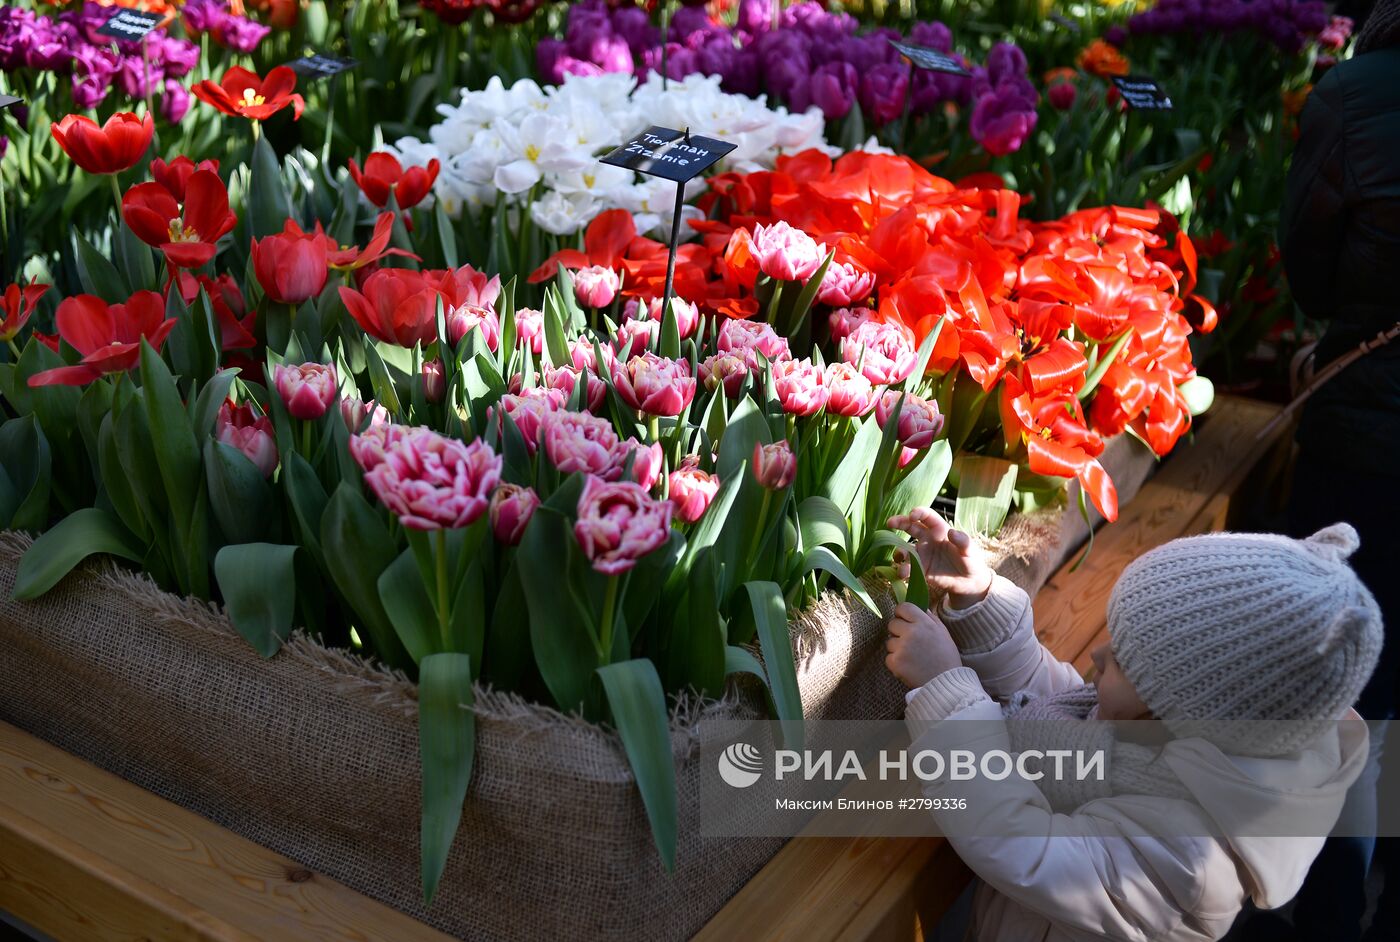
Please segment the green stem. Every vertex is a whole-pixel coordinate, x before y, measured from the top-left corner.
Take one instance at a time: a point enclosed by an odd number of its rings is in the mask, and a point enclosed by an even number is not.
[[[767,516],[770,508],[772,497],[774,492],[764,486],[763,491],[763,497],[759,514],[756,520],[753,534],[745,561],[745,566],[751,566],[757,555],[762,540],[767,528]]]
[[[13,338],[6,338],[6,342],[14,357],[15,362],[18,362],[21,357],[21,351],[15,342]]]
[[[601,655],[604,667],[610,662],[615,614],[619,577],[615,576],[608,577],[601,624]]]
[[[121,213],[122,199],[122,195],[120,185],[117,179],[117,175],[115,173],[107,175],[108,177],[116,206],[118,227],[120,227],[122,217]],[[115,242],[113,247],[115,250]]]
[[[437,611],[440,631],[444,651],[452,651],[450,624],[450,615],[448,598],[447,553],[446,529],[437,529],[435,533],[435,560],[437,591]]]
[[[261,128],[260,121],[256,120],[251,120],[252,130],[252,138],[255,144],[259,140],[261,133]]]
[[[308,462],[312,462],[312,431],[313,421],[307,420],[302,422],[302,451]]]

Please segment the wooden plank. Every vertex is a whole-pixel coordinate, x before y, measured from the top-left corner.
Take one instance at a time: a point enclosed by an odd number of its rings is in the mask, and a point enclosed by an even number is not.
[[[0,907],[41,931],[63,940],[210,940],[216,942],[302,942],[306,940],[393,940],[397,942],[448,942],[448,936],[87,763],[9,725],[0,723]]]
[[[854,942],[908,937],[906,917],[912,905],[925,925],[934,923],[963,890],[972,875],[941,838],[824,838],[794,837],[695,938],[695,942],[720,942],[735,938]],[[1141,553],[1174,538],[1223,528],[1232,505],[1231,498],[1287,429],[1270,439],[1256,441],[1256,435],[1278,410],[1274,405],[1221,396],[1207,421],[1203,422],[1191,441],[1182,443],[1124,510],[1117,523],[1100,530],[1087,561],[1072,573],[1072,562],[1061,568],[1038,594],[1034,603],[1038,633],[1053,653],[1087,673],[1091,648],[1107,640],[1106,604],[1121,568]]]

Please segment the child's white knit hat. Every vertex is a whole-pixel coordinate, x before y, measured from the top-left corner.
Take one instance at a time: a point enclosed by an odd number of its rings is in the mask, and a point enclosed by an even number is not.
[[[1384,635],[1378,604],[1345,561],[1360,544],[1353,527],[1336,523],[1303,540],[1265,534],[1221,533],[1174,540],[1141,556],[1126,568],[1113,590],[1108,609],[1108,627],[1115,659],[1152,713],[1179,735],[1204,735],[1230,753],[1272,757],[1293,752],[1313,740],[1355,702],[1377,663]]]

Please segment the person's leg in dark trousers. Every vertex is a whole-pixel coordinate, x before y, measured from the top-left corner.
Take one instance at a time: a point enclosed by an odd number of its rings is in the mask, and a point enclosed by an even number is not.
[[[1332,468],[1324,458],[1304,452],[1297,462],[1289,508],[1289,525],[1293,536],[1304,536],[1333,523],[1345,521],[1357,530],[1362,545],[1349,561],[1380,604],[1386,631],[1380,663],[1355,707],[1366,720],[1385,720],[1395,716],[1398,672],[1400,668],[1400,573],[1396,572],[1395,561],[1400,558],[1400,502],[1395,499],[1397,477]],[[1360,939],[1360,924],[1366,908],[1365,880],[1372,857],[1372,841],[1358,837],[1330,837],[1297,897],[1292,917],[1298,938],[1346,941]],[[1367,939],[1400,939],[1400,925],[1389,921],[1400,913],[1400,872],[1389,870],[1391,890],[1386,893]],[[1374,857],[1390,861],[1395,859],[1397,838],[1381,838],[1375,842]]]

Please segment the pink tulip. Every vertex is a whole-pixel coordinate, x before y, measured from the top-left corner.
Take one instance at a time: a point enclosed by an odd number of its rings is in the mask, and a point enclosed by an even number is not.
[[[786,439],[770,444],[756,443],[753,459],[753,473],[756,480],[763,487],[770,490],[782,490],[789,486],[795,478],[797,467],[796,457]]]
[[[873,319],[873,312],[867,308],[842,308],[832,312],[829,317],[830,335],[832,341],[838,343],[850,335],[858,326]]]
[[[760,353],[771,362],[792,359],[787,340],[776,333],[771,326],[764,322],[733,319],[728,319],[721,325],[717,340],[717,350],[722,353],[731,353],[743,357],[751,369],[756,369],[757,363],[755,353]]]
[[[942,429],[944,422],[936,402],[925,400],[917,396],[905,394],[897,425],[896,437],[905,447],[922,450],[929,447]],[[901,395],[897,390],[886,390],[876,404],[876,419],[883,428],[893,413]]]
[[[500,326],[499,319],[495,311],[487,306],[467,304],[454,308],[445,316],[449,342],[455,349],[466,335],[474,330],[479,332],[488,349],[494,353],[498,348],[500,337]]]
[[[382,462],[365,473],[365,480],[381,502],[398,516],[404,526],[412,529],[429,530],[467,527],[487,511],[491,495],[499,483],[503,459],[480,438],[468,444],[422,427],[408,429],[386,449]]]
[[[372,425],[360,433],[351,437],[349,447],[352,456],[363,471],[368,472],[382,464],[388,454],[409,429],[407,426],[386,424]]]
[[[684,361],[660,357],[648,352],[622,363],[615,364],[612,373],[613,385],[619,395],[629,407],[654,416],[678,416],[688,407],[695,393],[696,381],[689,374],[689,365]]]
[[[682,339],[692,336],[698,327],[700,316],[698,307],[693,303],[674,297],[671,302],[676,314],[678,333]],[[663,322],[663,315],[660,298],[652,298],[647,303],[644,315],[638,301],[630,298],[623,307],[623,316],[628,319],[647,319],[659,323]]]
[[[671,503],[652,499],[646,490],[634,482],[622,481],[609,483],[591,475],[587,481],[577,507],[577,520],[574,527],[575,538],[596,571],[609,575],[616,575],[631,569],[638,560],[665,544],[670,536]]]
[[[616,456],[619,441],[610,421],[588,414],[561,410],[546,415],[541,426],[545,451],[551,462],[563,474],[579,472],[607,477],[616,477],[610,472],[617,463]]]
[[[571,368],[567,366],[555,367],[547,367],[542,368],[541,377],[543,386],[563,392],[568,400],[572,400],[577,383],[581,377],[586,378],[586,391],[585,396],[587,409],[592,412],[597,412],[604,402],[607,390],[605,382],[591,372]]]
[[[682,523],[693,524],[703,516],[719,489],[721,482],[717,476],[699,469],[697,456],[687,456],[679,468],[668,475],[669,500],[675,509],[675,515]]]
[[[613,340],[612,347],[618,358],[624,361],[641,354],[653,348],[659,336],[659,324],[645,319],[640,320],[628,318],[621,326],[617,335]]]
[[[707,389],[713,391],[722,385],[726,396],[730,398],[738,398],[744,380],[751,372],[742,358],[731,354],[714,354],[698,364],[699,379]]]
[[[900,325],[869,320],[858,325],[842,343],[842,356],[845,362],[856,365],[872,383],[886,385],[901,382],[913,372],[917,359],[912,333]]]
[[[829,413],[851,417],[860,417],[869,413],[876,403],[875,391],[871,381],[847,362],[828,364],[825,375],[825,382],[828,392],[827,409]]]
[[[805,359],[779,362],[772,365],[771,371],[777,396],[785,412],[797,416],[810,416],[820,412],[826,404],[827,392],[825,387],[823,370]]]
[[[609,373],[615,359],[608,344],[602,343],[596,347],[591,337],[581,337],[570,342],[569,347],[572,364],[577,370],[587,370],[595,374],[599,373],[597,361],[597,350],[601,349],[605,362],[604,366]]]
[[[534,455],[538,446],[539,436],[543,422],[547,416],[565,407],[568,398],[556,389],[536,387],[518,394],[508,394],[503,396],[498,404],[490,409],[488,414],[494,414],[503,431],[505,416],[509,416],[517,427],[524,439],[529,453]]]
[[[841,262],[833,261],[828,267],[817,294],[817,300],[823,304],[839,307],[862,301],[869,297],[875,285],[875,275],[852,262]]]
[[[532,353],[538,355],[542,353],[544,340],[543,315],[540,310],[528,308],[521,308],[515,312],[516,346],[523,349],[527,349]]]
[[[660,443],[654,443],[648,446],[632,439],[620,443],[615,450],[615,463],[619,477],[628,457],[632,457],[631,478],[642,487],[649,491],[655,486],[664,470],[664,458]],[[611,480],[614,475],[607,475]]]
[[[518,545],[540,501],[536,492],[531,488],[503,482],[497,488],[490,499],[489,516],[494,535],[500,543],[510,546]]]
[[[1072,82],[1066,81],[1051,85],[1047,91],[1047,97],[1051,105],[1057,110],[1066,111],[1072,108],[1077,98],[1077,88]]]
[[[276,388],[291,418],[303,420],[315,420],[324,415],[332,403],[337,401],[338,388],[336,373],[332,366],[313,363],[296,365],[277,365],[274,375]]]
[[[216,440],[240,451],[256,466],[265,478],[269,478],[278,465],[278,453],[271,423],[267,416],[256,416],[249,405],[238,405],[226,400],[221,406],[216,420],[215,433]]]
[[[340,400],[340,413],[349,431],[353,434],[360,432],[368,418],[371,427],[389,423],[389,416],[387,410],[373,400],[364,401],[351,397]]]
[[[433,360],[425,360],[422,365],[421,372],[425,400],[432,405],[442,402],[445,397],[446,392],[444,370],[441,360],[435,359]]]
[[[612,303],[621,287],[620,275],[612,269],[601,265],[593,265],[573,272],[574,293],[579,305],[585,308],[605,308]]]
[[[811,277],[821,265],[827,254],[827,246],[818,243],[804,231],[794,228],[784,221],[778,221],[771,225],[755,225],[751,237],[751,249],[761,271],[772,278],[784,281],[804,281]]]

